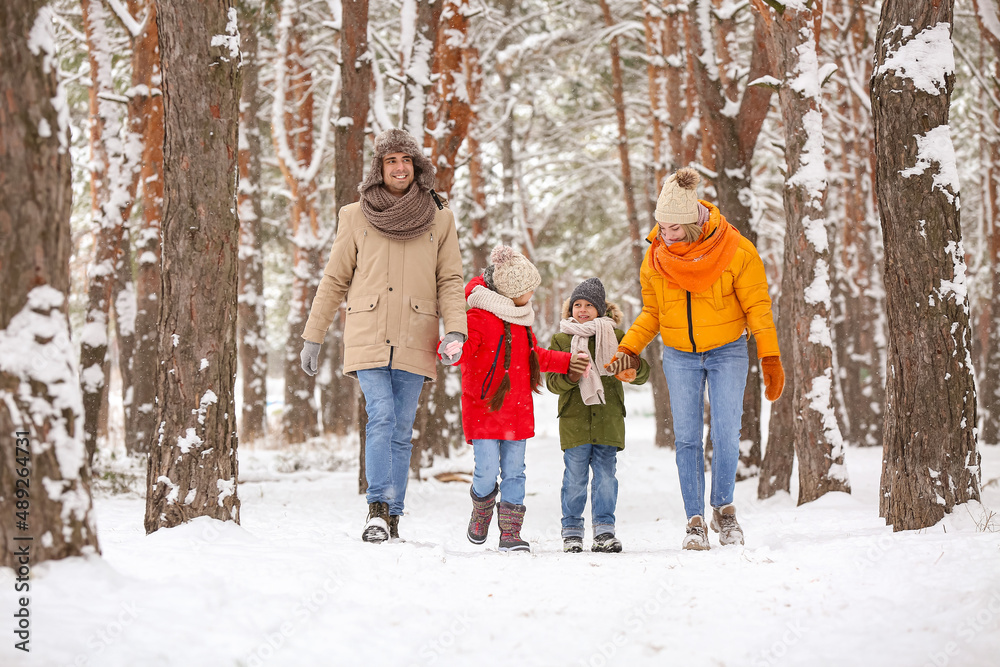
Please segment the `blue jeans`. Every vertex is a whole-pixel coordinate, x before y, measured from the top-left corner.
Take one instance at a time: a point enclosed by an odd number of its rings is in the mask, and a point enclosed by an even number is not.
[[[704,514],[705,476],[704,472],[703,417],[705,385],[707,381],[710,410],[710,435],[713,444],[711,506],[717,508],[732,503],[739,453],[739,445],[744,394],[749,363],[746,338],[742,335],[737,341],[703,353],[691,353],[664,346],[662,362],[668,386],[675,435],[676,457],[682,496],[687,518]]]
[[[525,493],[525,458],[526,440],[513,441],[509,440],[484,439],[480,440],[473,439],[475,467],[472,485],[474,493],[479,497],[485,497],[493,491],[500,475],[500,500],[519,505],[523,504]]]
[[[615,532],[615,512],[618,490],[618,482],[615,475],[617,447],[598,444],[583,444],[564,450],[563,455],[565,467],[561,492],[562,514],[562,537],[584,537],[583,511],[586,503],[589,472],[593,468],[593,482],[591,488],[592,527],[594,536]]]
[[[412,430],[424,377],[403,370],[380,367],[356,372],[366,403],[367,421],[365,451],[365,469],[368,486],[367,503],[382,502],[388,503],[390,515],[402,515],[412,448]]]

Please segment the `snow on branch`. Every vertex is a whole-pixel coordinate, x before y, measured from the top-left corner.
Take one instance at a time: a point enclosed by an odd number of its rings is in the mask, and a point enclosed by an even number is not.
[[[145,28],[146,23],[149,17],[149,12],[148,7],[140,21],[136,21],[126,7],[122,4],[120,0],[106,0],[108,5],[119,19],[125,28],[133,38],[140,36]]]

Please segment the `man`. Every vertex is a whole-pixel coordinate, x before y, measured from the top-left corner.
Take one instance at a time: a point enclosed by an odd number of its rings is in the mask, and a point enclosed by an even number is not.
[[[453,214],[433,192],[435,170],[412,136],[403,130],[389,129],[375,139],[371,171],[359,188],[361,200],[340,209],[338,232],[303,333],[302,368],[309,376],[317,373],[319,349],[326,332],[346,295],[344,373],[357,378],[366,400],[368,418],[365,449],[369,512],[362,539],[375,544],[398,536],[398,521],[403,512],[412,443],[412,429],[422,384],[436,378],[437,350],[446,364],[458,362],[467,333],[462,263]],[[439,317],[443,319],[446,336],[439,342]]]

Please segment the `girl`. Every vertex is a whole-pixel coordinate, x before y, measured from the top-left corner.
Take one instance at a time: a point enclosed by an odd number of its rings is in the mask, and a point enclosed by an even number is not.
[[[462,415],[465,437],[474,447],[475,469],[471,491],[473,507],[467,535],[474,544],[485,543],[498,493],[501,499],[497,506],[500,531],[499,551],[528,551],[530,545],[519,536],[525,510],[523,503],[525,490],[524,462],[526,439],[534,435],[532,391],[538,391],[543,371],[585,373],[589,366],[587,358],[581,355],[571,362],[571,354],[539,348],[531,327],[535,316],[529,302],[540,281],[539,272],[524,256],[507,246],[493,248],[490,267],[466,286],[469,337],[463,346],[459,363],[462,376]]]
[[[767,400],[775,401],[781,394],[784,381],[764,266],[754,245],[729,224],[715,205],[696,199],[695,188],[700,178],[693,169],[685,168],[672,175],[664,184],[654,213],[657,224],[646,239],[651,243],[639,271],[644,308],[623,339],[608,369],[613,372],[640,367],[638,355],[659,331],[664,345],[662,363],[667,382],[675,436],[676,456],[682,496],[688,521],[682,547],[701,551],[709,548],[704,517],[704,456],[702,443],[704,394],[707,383],[711,411],[710,433],[713,445],[711,504],[713,511],[710,527],[720,534],[720,544],[744,544],[744,537],[732,503],[738,459],[742,411],[748,366],[746,329],[755,336]]]
[[[593,470],[591,501],[593,540],[591,550],[597,552],[621,552],[622,544],[615,535],[615,511],[617,500],[616,458],[618,450],[624,448],[625,422],[623,381],[642,385],[649,376],[649,364],[641,358],[638,370],[624,370],[616,377],[602,368],[613,358],[624,332],[615,327],[621,323],[622,314],[618,306],[605,300],[605,288],[598,278],[590,278],[576,287],[564,305],[560,332],[554,335],[550,346],[552,350],[587,353],[601,371],[584,377],[572,371],[567,374],[547,373],[548,390],[560,395],[558,411],[561,444],[565,466],[561,492],[562,510],[562,532],[564,552],[578,553],[583,550],[584,521],[582,516],[587,497],[589,470]]]

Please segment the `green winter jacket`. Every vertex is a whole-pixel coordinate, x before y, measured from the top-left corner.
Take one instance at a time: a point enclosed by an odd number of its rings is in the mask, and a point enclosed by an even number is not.
[[[623,383],[614,376],[602,376],[606,404],[585,405],[577,383],[570,381],[568,375],[550,372],[546,374],[546,385],[550,391],[559,395],[558,408],[561,448],[565,450],[587,443],[613,446],[624,450],[625,424],[625,411]],[[570,352],[572,335],[564,333],[556,333],[552,339],[549,349]],[[643,359],[635,381],[631,384],[640,385],[647,381],[650,371],[649,364]],[[595,353],[595,338],[590,337],[589,350],[592,357]],[[624,332],[615,328],[616,339],[621,342]]]

